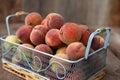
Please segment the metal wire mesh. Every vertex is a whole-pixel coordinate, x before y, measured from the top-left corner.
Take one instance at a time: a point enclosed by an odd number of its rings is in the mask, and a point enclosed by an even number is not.
[[[107,49],[105,49],[103,48],[90,55],[86,61],[84,58],[80,61],[76,62],[72,61],[63,60],[54,56],[55,55],[46,55],[49,54],[41,51],[39,51],[39,52],[30,48],[29,48],[22,46],[21,47],[25,48],[27,50],[32,53],[36,53],[38,55],[33,56],[31,55],[28,57],[25,52],[18,48],[19,44],[16,44],[9,42],[5,41],[3,37],[1,40],[2,50],[2,58],[3,58],[12,63],[22,67],[26,69],[30,70],[41,75],[51,79],[52,80],[86,80],[88,79],[96,73],[105,67]],[[6,49],[4,44],[6,43],[6,42],[10,44],[15,44],[9,50]],[[50,59],[53,58],[57,58],[51,63],[50,64]],[[53,67],[56,66],[58,67]]]

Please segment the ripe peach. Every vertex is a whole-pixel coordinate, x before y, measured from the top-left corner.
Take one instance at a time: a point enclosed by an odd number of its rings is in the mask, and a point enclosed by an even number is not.
[[[34,48],[37,50],[39,50],[45,52],[49,54],[53,54],[52,50],[48,45],[44,44],[39,44],[41,45],[38,45]],[[37,55],[35,51],[34,55]],[[38,55],[39,55],[39,54],[38,53]]]
[[[47,20],[48,19],[43,19],[41,23],[41,25],[43,25],[47,27],[48,27]]]
[[[34,60],[35,56],[36,56],[40,59],[42,63],[41,64],[40,62],[37,58],[36,60],[36,64],[33,64],[37,66],[37,65],[40,65],[40,66],[37,67],[41,67],[41,66],[40,64],[44,65],[42,67],[44,67],[45,68],[48,64],[50,57],[44,54],[36,52],[35,53],[34,51],[32,56]],[[39,44],[41,45],[37,45],[35,48],[35,50],[38,50],[46,53],[47,54],[53,54],[53,51],[52,50],[48,45],[44,44]]]
[[[18,55],[16,54],[15,53],[12,57],[12,63],[16,64],[20,64],[20,59]]]
[[[38,45],[44,43],[45,41],[45,35],[47,31],[47,27],[46,29],[45,27],[41,25],[38,25],[34,27],[30,35],[30,39],[31,41],[34,45]]]
[[[74,42],[70,44],[69,44],[67,48],[66,49],[66,53],[68,56],[70,60],[77,60],[83,57],[84,57],[86,48],[81,42]]]
[[[56,72],[53,72],[51,69],[47,69],[45,72],[45,76],[51,80],[61,80],[59,79],[58,78],[56,74]],[[58,74],[59,77],[63,77],[64,75],[65,74],[61,75],[63,74]]]
[[[59,36],[61,41],[66,44],[68,45],[69,44],[73,42],[75,42],[80,41],[82,33],[80,29],[78,28],[80,28],[78,24],[74,23],[68,23],[64,24],[60,29],[60,32]]]
[[[16,35],[10,35],[5,38],[6,41],[10,41],[15,43],[20,44],[21,42]],[[16,45],[8,42],[4,42],[4,46],[6,50],[8,50],[12,48],[13,46],[17,46]]]
[[[16,32],[16,36],[24,43],[31,43],[30,38],[30,34],[32,30],[31,26],[27,25],[24,25],[20,27]]]
[[[66,78],[63,80],[85,80],[82,73],[78,72],[80,71],[74,70],[76,71],[71,71],[71,72],[67,74]]]
[[[63,24],[64,24],[64,20],[63,16],[57,13],[49,13],[46,17],[44,21],[45,22],[40,23],[45,25],[50,29],[51,29],[55,28],[56,30],[56,28],[59,29],[60,29]]]
[[[96,35],[93,39],[91,46],[92,49],[96,50],[104,46],[104,38],[99,35]]]
[[[42,25],[37,25],[32,29],[39,30],[45,34],[45,36],[48,31],[49,30],[46,26]]]
[[[27,25],[31,25],[33,27],[37,25],[41,24],[42,20],[42,16],[38,13],[36,12],[32,12],[28,14],[25,18],[25,24]]]
[[[59,37],[59,29],[51,29],[46,33],[45,40],[46,44],[54,48],[58,48],[62,46],[63,44]]]
[[[58,48],[56,52],[56,54],[57,54],[61,53],[66,54],[66,50],[67,46],[59,48]]]
[[[66,71],[68,71],[70,68],[71,64],[63,60],[61,60],[62,59],[54,58],[54,57],[50,59],[49,64],[51,64],[51,69],[53,72],[56,72],[57,69],[59,74],[64,74],[64,68],[65,68]],[[67,60],[69,60],[69,57],[66,54],[61,54],[60,52],[59,54],[55,54],[55,56],[60,57]],[[64,66],[64,68],[61,65],[63,65]],[[58,64],[58,63],[60,63]],[[60,65],[61,64],[61,65]]]
[[[18,45],[17,52],[17,54],[22,61],[26,61],[26,58],[29,62],[32,58],[32,50],[22,47],[23,46],[30,48],[34,49],[32,48],[34,48],[31,44],[25,43],[23,45],[22,43],[19,47]]]
[[[87,44],[89,37],[91,33],[90,28],[89,30],[88,26],[84,25],[79,25],[81,32],[82,30],[82,35],[80,41],[81,42],[86,46],[87,46]]]

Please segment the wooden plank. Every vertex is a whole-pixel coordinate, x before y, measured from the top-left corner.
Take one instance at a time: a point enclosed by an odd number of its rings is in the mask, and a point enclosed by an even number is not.
[[[19,67],[15,67],[15,66],[8,63],[7,62],[6,60],[5,62],[3,58],[3,67],[2,65],[3,69],[4,69],[11,73],[16,75],[26,80],[48,80],[46,79],[41,77],[30,71],[24,70],[24,69]],[[92,77],[88,80],[100,80],[105,76],[105,72],[103,70],[97,73]]]
[[[3,61],[2,65],[3,69],[7,70],[7,71],[20,77],[26,80],[46,80],[46,79],[39,76],[31,71],[25,70],[23,68],[19,67],[17,67],[8,63],[6,60],[5,62],[3,58],[2,60]]]

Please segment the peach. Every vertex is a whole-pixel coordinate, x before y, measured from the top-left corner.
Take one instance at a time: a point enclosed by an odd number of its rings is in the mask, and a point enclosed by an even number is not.
[[[77,60],[83,57],[84,57],[86,48],[81,42],[74,42],[70,44],[69,44],[67,48],[66,49],[66,53],[68,56],[70,60]]]
[[[81,32],[82,30],[82,35],[80,41],[81,42],[86,46],[87,46],[88,40],[91,33],[90,28],[89,30],[88,26],[84,25],[79,25]]]
[[[67,74],[66,78],[63,80],[85,80],[83,74],[79,72],[81,71],[76,70],[75,71],[71,71],[71,72]]]
[[[50,29],[56,28],[54,29],[60,29],[63,24],[64,24],[64,20],[63,16],[57,13],[49,13],[46,17],[45,19],[41,24],[45,25]]]
[[[61,53],[66,54],[66,50],[67,46],[63,46],[65,47],[58,48],[56,52],[56,54],[57,54]]]
[[[25,68],[29,67],[26,61],[21,60],[20,56],[18,54],[14,54],[11,59],[12,59],[12,63],[16,64],[23,67],[27,67]]]
[[[45,35],[47,32],[47,28],[45,28],[45,27],[41,25],[38,25],[34,27],[30,35],[30,39],[33,44],[36,45],[43,44],[45,41]]]
[[[37,64],[39,68],[40,67],[42,66],[40,64],[44,65],[41,67],[46,67],[48,65],[49,59],[50,57],[44,54],[36,52],[35,53],[34,51],[32,56],[34,60],[35,56],[37,56],[42,62],[41,64],[40,62],[36,57],[36,64],[33,64],[37,66]],[[53,51],[52,50],[48,45],[44,44],[39,44],[41,45],[37,45],[35,48],[35,50],[38,50],[46,53],[47,54],[53,54]],[[39,67],[39,65],[40,65],[40,66]]]
[[[92,49],[96,50],[104,46],[104,38],[99,35],[96,35],[93,39],[91,46]]]
[[[20,64],[20,59],[18,55],[16,54],[15,53],[12,57],[12,63],[16,64]]]
[[[46,26],[42,25],[36,25],[33,29],[39,30],[45,34],[45,36],[48,31],[49,30]]]
[[[32,53],[32,50],[25,48],[24,47],[27,47],[33,49],[34,47],[31,44],[25,43],[18,46],[18,48],[17,48],[17,53],[16,53],[22,61],[26,61],[26,58],[29,61],[32,60],[32,55],[33,53]],[[25,46],[23,47],[23,46]]]
[[[63,44],[59,37],[59,29],[51,29],[46,33],[45,40],[46,44],[54,48],[58,48],[62,46]]]
[[[31,25],[33,27],[37,25],[41,24],[42,20],[42,16],[37,12],[32,12],[28,14],[25,18],[25,24],[27,25]]]
[[[43,25],[47,27],[49,30],[48,26],[47,19],[43,19],[41,23],[41,25]]]
[[[71,64],[63,60],[57,58],[55,58],[54,57],[50,59],[49,64],[51,64],[51,70],[56,73],[56,70],[58,70],[58,72],[59,74],[64,74],[64,68],[65,68],[66,71],[68,71],[70,68],[71,67]],[[55,54],[55,56],[60,57],[60,58],[66,59],[66,60],[69,60],[69,57],[66,54],[61,54],[60,52],[59,54]],[[62,66],[64,66],[64,68]],[[60,64],[62,64],[60,65]],[[63,65],[61,66],[61,65]],[[59,63],[59,64],[58,64]]]
[[[31,26],[28,25],[24,25],[19,28],[18,29],[16,32],[16,36],[23,42],[21,43],[31,43],[30,39],[30,35],[32,30]]]
[[[45,76],[51,80],[61,80],[59,79],[58,78],[56,74],[56,72],[53,72],[51,69],[47,69],[45,72]],[[65,74],[61,75],[63,74],[58,74],[59,77],[63,77],[64,75]]]
[[[60,28],[60,32],[59,37],[62,42],[68,45],[69,44],[73,42],[75,42],[80,41],[82,33],[80,29],[79,30],[79,25],[75,23],[72,23],[68,22],[70,23],[66,23]]]
[[[17,46],[15,44],[7,42],[8,41],[14,42],[15,43],[20,44],[21,42],[16,35],[10,35],[6,37],[5,40],[7,41],[4,42],[4,46],[6,50],[12,49],[13,46]]]

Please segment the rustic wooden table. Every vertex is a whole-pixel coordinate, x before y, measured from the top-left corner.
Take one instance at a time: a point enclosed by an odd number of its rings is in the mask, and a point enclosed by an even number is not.
[[[119,41],[120,37],[120,35],[119,31],[120,33],[119,27],[118,29],[114,29],[112,33],[110,43],[110,47],[108,49],[107,55],[106,66],[105,70],[106,74],[104,78],[102,79],[105,80],[120,80],[120,42],[119,44],[120,40]],[[17,76],[6,71],[2,69],[1,59],[0,61],[0,80],[24,80],[21,78],[17,77]],[[0,36],[2,36],[6,34],[6,28],[3,26],[6,26],[2,24],[0,27]],[[1,58],[1,46],[0,48],[0,60]],[[11,30],[15,31],[17,27],[16,27]],[[14,26],[16,26],[15,24]],[[19,26],[18,24],[17,26]],[[116,36],[117,34],[117,38]],[[119,40],[116,40],[117,39]]]

